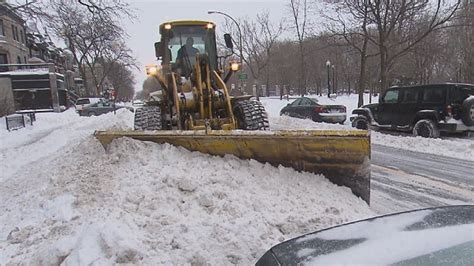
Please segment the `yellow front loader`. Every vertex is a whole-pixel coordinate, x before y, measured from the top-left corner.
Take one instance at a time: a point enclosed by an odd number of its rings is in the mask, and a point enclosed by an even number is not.
[[[135,131],[101,131],[94,134],[105,147],[114,139],[124,137],[159,143],[168,143],[191,150],[219,156],[231,154],[243,159],[252,159],[277,166],[281,165],[299,170],[325,175],[333,183],[351,188],[352,192],[369,203],[370,199],[370,137],[367,131],[335,131],[319,130],[297,131],[270,131],[266,110],[260,102],[251,100],[251,96],[230,96],[226,83],[234,72],[241,67],[236,63],[232,63],[227,66],[219,66],[216,47],[215,24],[207,21],[172,21],[160,25],[161,41],[155,44],[156,55],[161,65],[147,67],[148,78],[144,83],[144,93],[149,97],[144,106],[135,110]],[[233,49],[231,36],[225,33],[224,37],[227,48]]]

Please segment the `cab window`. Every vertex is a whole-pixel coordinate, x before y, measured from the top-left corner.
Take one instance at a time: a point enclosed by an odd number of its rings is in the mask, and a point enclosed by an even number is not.
[[[179,50],[186,45],[188,39],[192,40],[192,47],[198,50],[201,55],[207,53],[212,59],[214,55],[212,52],[215,48],[215,44],[213,41],[214,36],[212,31],[209,30],[202,26],[174,26],[171,31],[171,32],[168,44],[168,52],[172,52],[171,53],[170,63],[176,63],[178,55]],[[195,64],[195,56],[188,56],[186,60],[190,61],[191,65]]]
[[[397,103],[398,101],[399,94],[399,90],[390,90],[388,91],[387,91],[384,97],[384,102],[387,103]]]
[[[403,98],[402,102],[405,103],[416,103],[418,100],[418,90],[412,89],[407,89],[405,90],[404,91]]]
[[[425,88],[423,91],[423,100],[424,102],[428,102],[439,103],[444,102],[445,96],[445,89],[440,87],[436,88]]]
[[[464,87],[454,87],[452,90],[452,98],[453,102],[461,103],[468,97],[474,95],[474,86],[466,86]]]

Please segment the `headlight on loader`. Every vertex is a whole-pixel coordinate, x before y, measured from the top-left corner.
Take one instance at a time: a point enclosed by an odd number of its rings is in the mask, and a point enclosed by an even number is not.
[[[149,74],[152,75],[156,74],[157,72],[157,68],[155,67],[151,67],[149,70]]]
[[[231,63],[231,70],[234,71],[238,71],[240,67],[239,63]]]
[[[158,70],[158,67],[155,65],[148,65],[144,68],[146,68],[146,74],[150,76],[150,75],[154,75],[157,74]]]

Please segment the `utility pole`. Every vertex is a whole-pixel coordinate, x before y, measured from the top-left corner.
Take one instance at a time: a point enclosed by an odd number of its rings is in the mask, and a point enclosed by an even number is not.
[[[332,77],[333,91],[333,93],[337,94],[337,89],[335,81],[335,72],[336,70],[335,65],[332,65],[332,75],[333,73]]]
[[[328,98],[330,98],[330,92],[331,94],[330,85],[330,73],[331,63],[328,59],[326,63],[327,69],[327,79],[328,85],[327,83],[328,89]]]
[[[240,68],[240,72],[241,76],[239,77],[240,83],[240,91],[244,90],[243,89],[243,81],[241,78],[243,71],[243,57],[242,38],[242,34],[240,26],[238,22],[231,16],[226,13],[220,11],[210,10],[206,13],[211,14],[219,14],[224,16],[230,19],[234,22],[237,27],[239,34],[239,49],[240,63],[241,67]]]

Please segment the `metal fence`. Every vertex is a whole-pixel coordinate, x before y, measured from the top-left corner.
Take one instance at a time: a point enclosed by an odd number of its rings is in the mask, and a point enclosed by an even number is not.
[[[36,121],[36,116],[34,112],[29,112],[31,113],[16,114],[5,116],[6,124],[6,129],[9,131],[15,130],[26,127],[27,122],[26,119],[32,127],[34,121]]]

